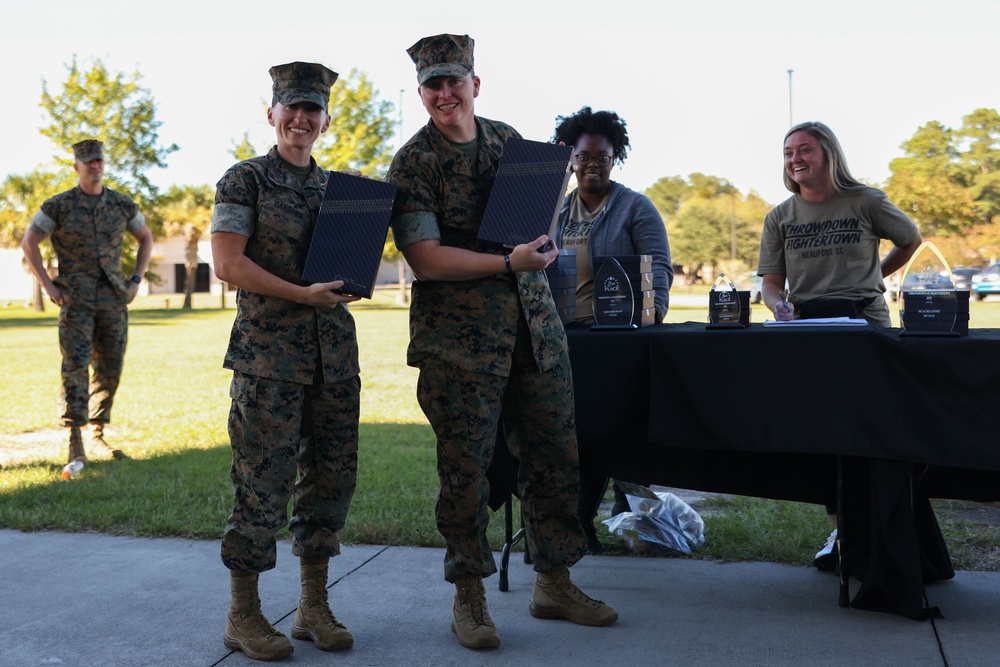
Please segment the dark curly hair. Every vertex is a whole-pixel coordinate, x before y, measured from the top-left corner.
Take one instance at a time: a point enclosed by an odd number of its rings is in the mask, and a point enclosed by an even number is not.
[[[574,147],[582,134],[600,135],[606,137],[614,148],[613,156],[616,163],[624,163],[630,146],[626,128],[626,122],[613,111],[600,111],[594,112],[589,106],[585,106],[579,111],[569,116],[560,116],[556,118],[557,124],[552,140],[555,144],[560,142]]]

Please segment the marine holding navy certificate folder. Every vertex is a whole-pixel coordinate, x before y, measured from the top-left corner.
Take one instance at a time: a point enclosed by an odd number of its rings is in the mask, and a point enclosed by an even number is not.
[[[498,647],[501,638],[487,608],[484,579],[498,570],[487,537],[489,489],[486,476],[502,421],[511,453],[520,462],[518,478],[528,544],[537,575],[528,612],[537,618],[562,619],[593,627],[613,624],[619,616],[611,606],[586,596],[571,581],[568,569],[584,555],[587,541],[574,510],[580,484],[572,381],[566,334],[543,270],[559,255],[545,230],[505,251],[478,238],[488,200],[495,196],[502,156],[520,134],[506,123],[476,116],[474,106],[482,83],[474,68],[472,37],[445,34],[423,38],[406,50],[417,69],[418,93],[430,120],[395,154],[386,180],[399,186],[392,222],[393,239],[417,277],[412,286],[408,364],[420,368],[416,397],[436,436],[437,471],[441,482],[435,505],[436,524],[446,544],[443,578],[456,586],[450,615],[443,599],[437,617],[449,623],[460,645],[476,649]],[[558,196],[548,211],[551,219]]]
[[[572,147],[527,140],[512,136],[505,144],[492,190],[489,197],[478,236],[481,241],[509,248],[532,241],[542,235],[553,236],[559,212],[571,173],[570,162],[573,151]]]
[[[361,382],[355,322],[346,305],[360,298],[342,293],[344,280],[304,284],[302,274],[330,175],[310,155],[315,142],[330,126],[328,107],[336,73],[320,63],[294,62],[271,67],[272,97],[266,120],[275,128],[276,144],[268,153],[233,165],[218,182],[212,226],[212,249],[217,277],[238,287],[237,310],[224,363],[233,372],[228,430],[231,443],[232,512],[225,523],[221,549],[222,562],[229,571],[231,599],[224,626],[223,644],[256,660],[276,660],[294,652],[290,638],[272,626],[262,611],[258,578],[275,567],[278,549],[277,532],[287,525],[292,538],[290,551],[300,559],[301,598],[290,625],[292,639],[308,641],[323,650],[345,649],[353,644],[353,634],[337,620],[329,606],[327,591],[330,558],[340,553],[339,531],[344,527],[356,485]]]
[[[396,188],[394,184],[331,171],[320,207],[302,278],[306,283],[323,283],[341,280],[345,283],[338,291],[345,294],[371,298],[388,230]]]

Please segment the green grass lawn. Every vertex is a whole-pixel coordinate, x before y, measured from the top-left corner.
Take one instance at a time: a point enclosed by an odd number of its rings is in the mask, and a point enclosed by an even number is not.
[[[24,530],[94,531],[111,534],[219,539],[231,503],[230,450],[226,428],[230,373],[221,367],[235,310],[219,308],[219,298],[199,294],[193,311],[179,311],[180,296],[143,297],[132,307],[129,348],[108,439],[133,457],[126,462],[94,461],[69,483],[58,478],[65,459],[65,429],[58,428],[59,358],[55,309],[39,314],[22,307],[0,308],[0,406],[0,461],[8,461],[0,471],[0,527]],[[359,332],[363,386],[358,488],[342,538],[347,543],[443,546],[434,524],[433,508],[437,487],[433,435],[415,401],[416,370],[405,366],[408,310],[395,304],[395,295],[377,293],[375,299],[352,306]],[[707,541],[695,557],[719,559],[807,563],[830,531],[819,506],[749,498],[723,498],[706,513]],[[1000,570],[997,531],[961,517],[966,505],[950,501],[938,510],[958,568]],[[1000,327],[1000,300],[971,303],[973,326]],[[671,306],[668,322],[707,321],[706,307]],[[489,539],[498,548],[502,541],[502,513],[493,517]],[[610,554],[629,553],[605,535]],[[754,322],[765,319],[763,306],[754,306]]]

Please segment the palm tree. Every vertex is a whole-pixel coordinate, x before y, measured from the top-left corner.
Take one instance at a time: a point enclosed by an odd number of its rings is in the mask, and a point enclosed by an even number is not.
[[[0,186],[0,247],[11,248],[19,246],[31,222],[32,218],[46,199],[69,186],[54,173],[35,170],[23,175],[9,175]],[[33,293],[33,309],[39,313],[45,310],[44,296],[40,284],[35,279]],[[55,257],[50,243],[46,242],[41,247],[47,269],[51,269],[51,263]]]
[[[162,222],[163,233],[168,236],[183,235],[185,243],[185,263],[184,300],[182,308],[191,310],[193,292],[195,287],[198,263],[198,244],[203,235],[210,230],[214,200],[214,191],[210,186],[173,185],[161,199],[158,209],[158,214]]]

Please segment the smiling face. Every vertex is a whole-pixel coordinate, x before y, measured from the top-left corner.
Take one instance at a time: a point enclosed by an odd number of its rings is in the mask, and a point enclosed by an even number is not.
[[[433,77],[418,87],[418,92],[422,102],[438,130],[449,140],[459,142],[469,141],[476,137],[474,114],[474,100],[479,94],[480,78],[471,73],[463,77]]]
[[[576,176],[580,191],[589,195],[604,195],[610,187],[610,176],[614,161],[614,147],[609,139],[605,135],[583,133],[578,138],[574,147],[574,157],[578,165]],[[597,162],[601,159],[608,159],[608,163],[602,166]],[[581,155],[585,163],[581,163]]]
[[[832,189],[832,184],[828,159],[818,139],[808,132],[804,131],[797,131],[788,136],[784,145],[784,163],[786,172],[791,180],[798,184],[802,190],[826,191]]]
[[[294,164],[300,164],[303,151],[307,158],[314,143],[320,135],[328,129],[330,122],[330,117],[323,108],[313,102],[298,102],[288,106],[276,102],[268,111],[267,115],[269,124],[275,127],[279,154],[285,159]]]

